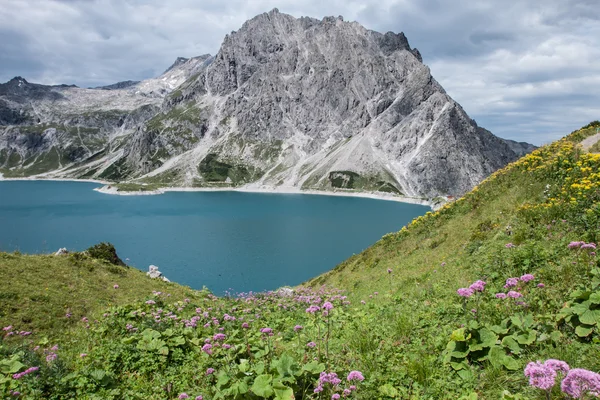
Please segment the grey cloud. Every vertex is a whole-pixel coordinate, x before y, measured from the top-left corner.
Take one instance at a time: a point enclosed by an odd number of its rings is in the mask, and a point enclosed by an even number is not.
[[[554,139],[600,116],[600,15],[596,0],[527,0],[516,2],[501,0],[387,0],[367,1],[345,0],[258,0],[249,2],[241,0],[59,0],[4,0],[0,12],[0,82],[19,74],[31,81],[50,84],[73,83],[83,86],[96,86],[124,80],[139,80],[160,74],[179,56],[188,57],[207,53],[216,54],[225,34],[240,28],[245,20],[276,7],[297,17],[305,15],[320,18],[329,15],[343,15],[346,20],[356,20],[371,30],[405,32],[412,46],[418,47],[434,76],[479,124],[499,135],[538,144]]]

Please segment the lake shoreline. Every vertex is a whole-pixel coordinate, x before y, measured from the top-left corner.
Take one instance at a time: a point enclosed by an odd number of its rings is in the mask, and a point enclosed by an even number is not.
[[[431,200],[400,196],[392,194],[385,194],[381,192],[353,192],[337,191],[303,190],[291,187],[256,187],[222,188],[212,187],[208,188],[182,187],[162,187],[157,189],[145,191],[120,191],[114,186],[115,184],[107,181],[92,179],[56,178],[25,177],[23,178],[6,178],[0,172],[0,182],[5,181],[54,181],[95,183],[105,185],[99,188],[94,188],[93,190],[103,194],[129,196],[160,195],[169,192],[234,192],[251,193],[274,194],[297,194],[365,198],[421,205],[436,209],[436,205]]]

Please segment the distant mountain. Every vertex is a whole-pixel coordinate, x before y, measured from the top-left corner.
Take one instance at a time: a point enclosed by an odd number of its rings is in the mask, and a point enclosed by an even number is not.
[[[409,196],[427,197],[462,194],[497,169],[533,149],[532,145],[500,139],[476,124],[431,75],[418,50],[410,46],[404,34],[374,32],[341,18],[294,18],[275,9],[245,22],[241,29],[226,36],[217,55],[178,59],[160,77],[136,83],[130,81],[95,89],[60,88],[38,85],[19,103],[0,90],[0,169],[6,176],[42,174],[55,177],[90,177],[118,181],[126,180],[170,186],[212,186],[283,187],[309,189],[386,191]]]
[[[140,81],[136,81],[126,80],[128,81],[124,81],[109,85],[96,87],[93,89],[113,90],[124,89],[135,85],[139,83],[140,83]]]

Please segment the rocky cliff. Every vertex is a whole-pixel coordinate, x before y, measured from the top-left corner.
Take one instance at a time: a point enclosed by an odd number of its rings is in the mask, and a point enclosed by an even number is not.
[[[375,190],[421,197],[462,194],[495,170],[534,148],[530,144],[501,140],[476,124],[433,78],[417,49],[411,48],[405,34],[371,32],[356,22],[346,22],[341,18],[295,18],[275,10],[247,21],[239,30],[226,36],[217,55],[177,60],[160,78],[139,82],[125,82],[96,89],[34,85],[18,77],[0,87],[0,170],[7,175],[32,175],[86,177],[156,183],[167,186],[214,186],[285,187],[328,190]]]

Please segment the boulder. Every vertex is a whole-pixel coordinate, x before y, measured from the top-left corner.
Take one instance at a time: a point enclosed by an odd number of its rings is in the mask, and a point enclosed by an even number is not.
[[[67,255],[69,253],[67,249],[65,248],[58,248],[60,249],[53,254],[56,256]]]

